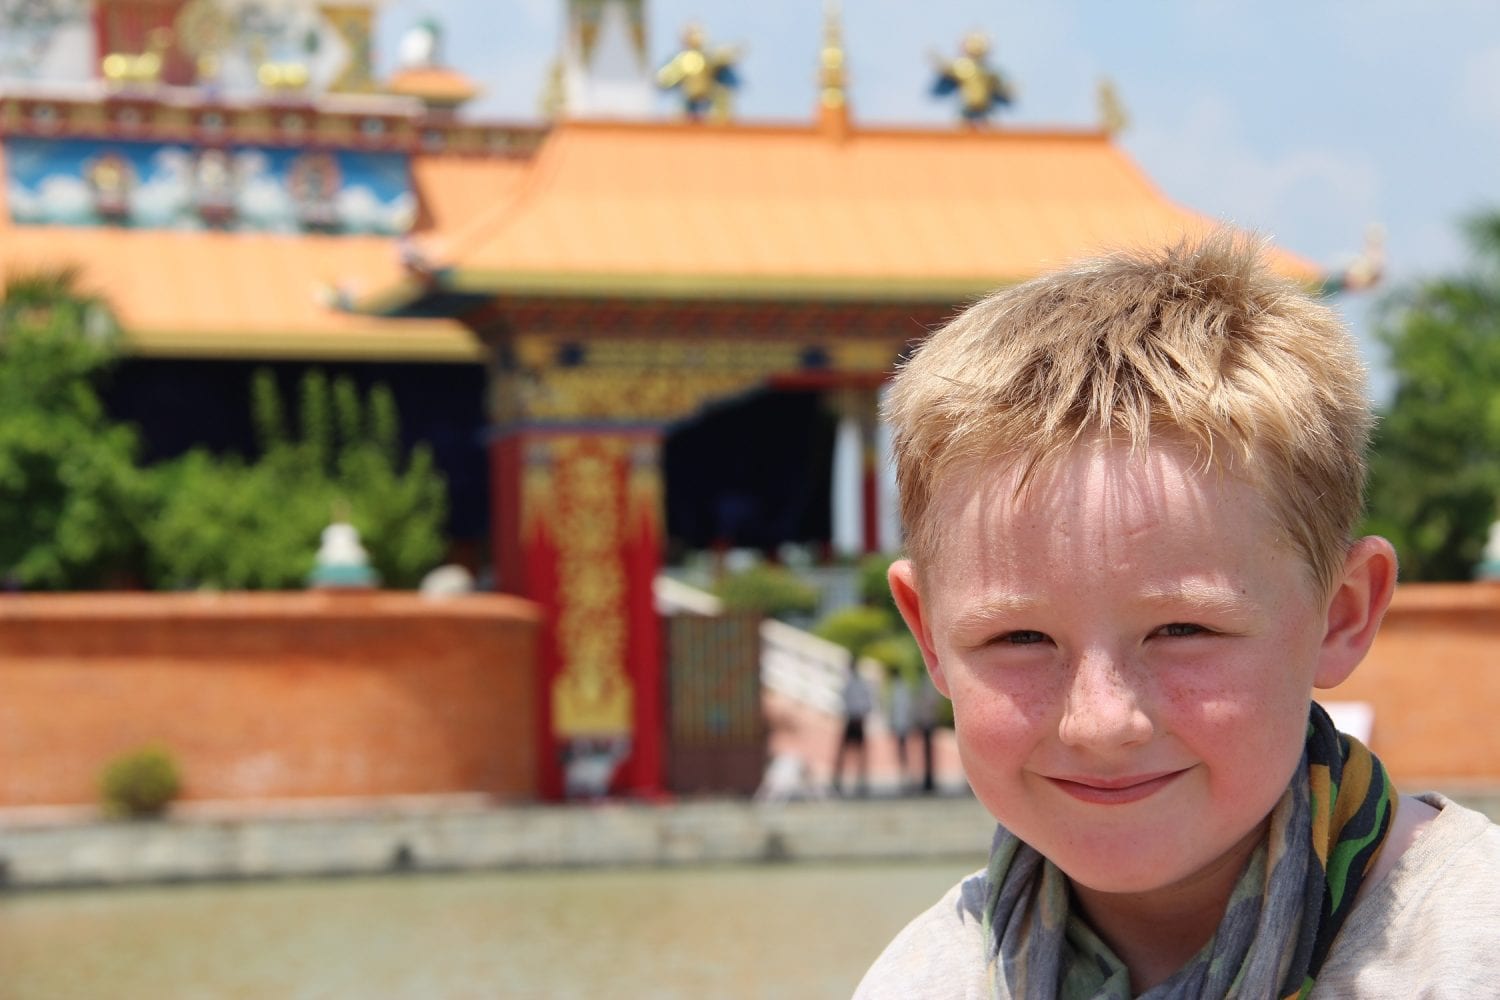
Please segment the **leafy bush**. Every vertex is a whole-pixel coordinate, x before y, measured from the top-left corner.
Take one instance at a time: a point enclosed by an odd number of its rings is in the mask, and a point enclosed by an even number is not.
[[[109,420],[95,386],[117,357],[114,324],[103,304],[78,290],[75,275],[67,270],[10,277],[0,298],[0,581],[31,589],[85,589],[144,583],[159,587],[300,588],[311,570],[322,529],[340,514],[356,525],[381,580],[394,587],[412,587],[443,557],[447,489],[428,449],[420,445],[402,460],[395,403],[389,390],[379,385],[362,398],[349,379],[330,380],[314,371],[302,380],[299,436],[287,434],[281,401],[269,372],[257,373],[251,388],[260,455],[253,461],[199,450],[147,470],[137,465],[138,443],[135,429]]]
[[[810,615],[816,611],[819,603],[819,592],[817,588],[801,579],[791,570],[772,564],[761,564],[723,577],[714,587],[714,591],[728,611],[753,611],[769,617],[779,618]]]
[[[869,647],[882,640],[896,636],[901,626],[895,615],[883,608],[860,605],[855,605],[832,612],[817,623],[813,630],[815,634],[844,647],[856,656],[867,655]]]
[[[927,670],[918,644],[909,632],[903,630],[882,637],[871,642],[864,648],[863,655],[895,670],[901,677],[909,682],[918,679]]]
[[[907,684],[930,685],[920,648],[894,608],[894,602],[888,598],[882,601],[847,607],[828,614],[813,627],[814,633],[851,651],[855,656],[869,658],[881,663]],[[937,725],[949,727],[953,726],[952,705],[935,691],[930,691],[937,699]],[[875,574],[872,568],[878,560],[888,565],[889,557],[869,557],[861,570],[865,579],[874,580]],[[884,585],[884,566],[879,576]],[[867,599],[877,596],[866,591]]]
[[[101,777],[100,790],[106,810],[113,815],[136,818],[160,816],[180,792],[181,784],[179,769],[174,756],[162,746],[151,745],[120,755],[108,763]]]
[[[114,357],[109,320],[101,304],[77,292],[73,275],[67,271],[15,277],[7,281],[0,303],[0,573],[13,584],[34,589],[66,589],[108,585],[130,576],[140,560],[143,544],[139,530],[149,498],[144,480],[136,466],[137,438],[131,427],[110,423],[95,387]]]
[[[301,385],[300,432],[295,438],[288,434],[281,400],[269,372],[257,372],[252,386],[253,414],[261,455],[251,464],[236,456],[215,456],[198,449],[152,471],[160,504],[148,527],[152,581],[162,587],[293,588],[302,586],[313,566],[321,531],[338,515],[354,524],[381,580],[391,587],[412,587],[443,557],[447,491],[427,446],[418,445],[402,464],[396,408],[389,389],[377,385],[363,400],[349,379],[328,380],[320,371],[307,373]]]
[[[864,557],[858,565],[859,592],[861,601],[868,605],[886,608],[893,613],[897,612],[887,579],[887,572],[890,566],[899,556],[892,554],[873,553]]]
[[[1500,281],[1500,210],[1470,219],[1466,227],[1474,258],[1465,272],[1422,280],[1393,293],[1384,303],[1378,335],[1387,348],[1395,383],[1393,397],[1377,428],[1370,468],[1369,514],[1363,530],[1387,536],[1398,549],[1403,580],[1469,580],[1481,554],[1500,493]]]

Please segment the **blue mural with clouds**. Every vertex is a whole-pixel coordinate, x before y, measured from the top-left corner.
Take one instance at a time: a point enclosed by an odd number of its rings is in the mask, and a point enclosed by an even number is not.
[[[4,141],[7,204],[12,223],[21,225],[122,226],[130,228],[344,234],[401,235],[410,229],[416,210],[407,154],[253,146],[214,147],[148,142],[15,138]]]

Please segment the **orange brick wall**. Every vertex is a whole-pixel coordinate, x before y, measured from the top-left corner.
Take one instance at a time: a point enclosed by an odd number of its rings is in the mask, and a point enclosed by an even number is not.
[[[0,598],[0,806],[96,802],[98,775],[110,757],[149,741],[162,742],[175,752],[184,769],[186,799],[236,799],[484,792],[506,800],[535,796],[535,662],[539,615],[530,603],[498,595],[470,595],[437,601],[399,592],[305,593],[19,595]]]
[[[1404,782],[1414,790],[1432,785],[1493,784],[1500,782],[1500,583],[1401,585],[1371,652],[1347,682],[1318,696],[1322,699],[1364,701],[1373,705],[1372,749],[1381,757],[1398,785]]]

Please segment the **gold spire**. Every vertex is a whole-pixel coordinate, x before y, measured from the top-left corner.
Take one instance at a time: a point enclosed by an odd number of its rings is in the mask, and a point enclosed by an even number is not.
[[[1117,136],[1129,125],[1129,117],[1113,83],[1109,78],[1100,78],[1097,88],[1097,101],[1101,128],[1112,137]]]
[[[835,0],[825,0],[824,25],[824,39],[821,51],[819,80],[820,88],[819,118],[825,133],[839,137],[846,135],[850,125],[847,95],[847,65],[842,36],[839,2]]]

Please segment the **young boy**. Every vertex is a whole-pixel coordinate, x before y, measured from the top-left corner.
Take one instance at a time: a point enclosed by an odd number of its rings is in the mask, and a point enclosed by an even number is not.
[[[999,822],[987,870],[965,880],[891,942],[860,984],[856,998],[1391,997],[1500,996],[1500,826],[1439,796],[1397,797],[1378,759],[1336,730],[1310,695],[1345,679],[1370,647],[1395,585],[1396,554],[1383,538],[1350,539],[1361,510],[1369,411],[1353,342],[1330,312],[1266,270],[1257,248],[1223,233],[1161,251],[1118,254],[1001,292],[973,306],[928,340],[897,377],[888,401],[910,558],[891,567],[890,585],[939,690],[952,699],[961,758],[976,795]]]

